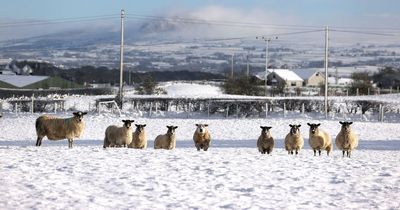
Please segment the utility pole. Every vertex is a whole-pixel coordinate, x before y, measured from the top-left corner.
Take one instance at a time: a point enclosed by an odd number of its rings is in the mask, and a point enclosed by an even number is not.
[[[278,37],[270,38],[271,37],[267,37],[261,36],[263,37],[256,37],[256,39],[261,39],[265,41],[266,46],[265,51],[266,51],[265,54],[265,79],[264,77],[265,81],[265,96],[267,96],[267,82],[268,66],[268,56],[269,46],[269,42],[273,39],[278,39]]]
[[[325,118],[328,119],[328,51],[329,33],[329,29],[327,25],[325,28],[325,60],[324,64],[325,68],[325,104],[324,102],[325,110]]]
[[[234,66],[233,68],[234,63],[233,65],[234,59],[234,53],[232,53],[231,62],[231,77],[233,80],[233,72]]]
[[[120,76],[119,93],[119,100],[121,108],[122,108],[123,92],[123,62],[124,44],[124,21],[125,13],[123,9],[121,9],[121,37],[120,54]]]
[[[249,50],[247,53],[247,77],[249,77]]]

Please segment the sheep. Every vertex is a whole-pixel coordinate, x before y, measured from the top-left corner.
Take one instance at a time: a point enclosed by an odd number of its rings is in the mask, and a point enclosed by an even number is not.
[[[105,136],[104,141],[103,148],[110,147],[125,147],[131,143],[132,139],[132,130],[131,125],[134,120],[123,120],[121,121],[125,124],[121,127],[119,127],[114,125],[108,126],[105,132]]]
[[[43,139],[46,135],[49,140],[57,140],[68,139],[68,147],[72,149],[74,138],[79,138],[82,134],[85,128],[85,123],[82,117],[88,113],[79,111],[73,113],[73,117],[64,119],[51,116],[45,115],[38,117],[35,124],[37,136],[36,146],[41,146]]]
[[[269,154],[272,152],[274,145],[274,140],[271,134],[270,129],[273,127],[261,126],[259,127],[262,129],[261,134],[258,139],[257,144],[258,149],[261,154],[265,154],[265,153]]]
[[[208,124],[195,124],[197,127],[193,135],[193,138],[195,146],[197,149],[197,151],[200,151],[202,149],[205,151],[207,151],[209,147],[211,139],[210,134],[208,128]]]
[[[338,122],[342,125],[340,131],[336,137],[335,143],[338,149],[342,150],[343,158],[345,154],[346,151],[347,153],[347,157],[351,158],[350,157],[351,155],[351,151],[355,149],[358,145],[358,137],[352,130],[350,126],[353,122],[340,122],[342,121]]]
[[[285,148],[288,152],[288,154],[293,154],[293,150],[295,150],[295,152],[296,156],[302,148],[304,144],[304,141],[299,128],[302,126],[300,125],[290,125],[292,124],[288,125],[291,127],[290,132],[286,135],[285,140]]]
[[[310,126],[309,135],[309,143],[314,152],[314,156],[316,156],[316,153],[317,149],[320,157],[321,153],[321,150],[326,150],[327,152],[328,157],[333,148],[331,138],[328,133],[319,129],[319,126],[322,124],[315,124],[307,123],[308,126]]]
[[[175,148],[176,146],[176,140],[175,129],[179,128],[176,126],[166,126],[168,129],[167,133],[162,135],[158,135],[155,140],[154,143],[154,149],[165,149],[170,150]]]
[[[147,139],[146,134],[144,128],[147,125],[145,124],[135,124],[136,128],[135,132],[132,135],[132,141],[128,146],[128,148],[142,149],[146,149],[147,147]]]

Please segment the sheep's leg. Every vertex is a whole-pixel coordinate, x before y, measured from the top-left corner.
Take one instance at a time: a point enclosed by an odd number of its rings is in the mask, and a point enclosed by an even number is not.
[[[208,143],[204,143],[203,148],[204,151],[207,151],[209,147],[209,143],[207,142]]]
[[[68,139],[68,144],[69,148],[72,148],[73,146],[73,139]]]
[[[316,156],[316,150],[314,148],[313,152],[314,150],[314,156]]]
[[[42,141],[43,137],[39,137],[38,135],[37,139],[36,146],[41,146]]]
[[[297,147],[295,151],[296,155],[298,155],[298,152],[299,154]]]
[[[319,156],[321,156],[321,150],[319,150]]]
[[[345,155],[345,151],[343,149],[342,152],[343,156],[342,157],[346,156]]]
[[[348,150],[347,153],[347,155],[350,159],[351,154],[351,150]]]

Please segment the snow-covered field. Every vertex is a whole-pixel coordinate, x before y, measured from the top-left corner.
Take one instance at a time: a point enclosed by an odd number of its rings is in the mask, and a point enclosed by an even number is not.
[[[339,115],[328,120],[321,120],[321,116],[314,113],[303,115],[288,113],[285,117],[279,113],[270,113],[267,119],[259,118],[223,118],[216,116],[208,118],[200,113],[181,116],[177,113],[168,115],[156,114],[151,118],[141,116],[149,116],[123,110],[123,115],[119,117],[107,112],[90,112],[85,119],[87,125],[83,136],[74,142],[74,149],[68,149],[66,140],[58,141],[44,140],[41,147],[34,147],[36,137],[34,123],[39,114],[22,113],[14,114],[12,108],[5,112],[0,120],[0,209],[317,209],[400,209],[400,120],[397,113],[392,115],[390,122],[359,121],[359,116],[348,116],[349,119],[357,119],[354,123],[353,128],[360,138],[359,146],[350,159],[341,157],[341,152],[335,149],[331,156],[314,157],[308,145],[308,129],[307,122],[320,122],[322,129],[327,130],[333,139],[340,130]],[[136,123],[147,124],[146,129],[150,147],[145,150],[138,150],[123,148],[102,149],[105,128],[112,124],[122,125],[121,119],[134,119]],[[169,96],[186,97],[239,97],[223,95],[217,87],[208,84],[164,83],[163,87],[168,91]],[[305,147],[298,156],[289,156],[283,148],[283,140],[289,129],[288,124],[302,124],[301,130],[305,138]],[[171,151],[153,150],[153,139],[158,135],[166,132],[166,125],[177,125],[177,148]],[[211,148],[206,152],[196,152],[192,138],[196,123],[208,123],[212,138]],[[271,125],[276,144],[272,155],[261,155],[256,148],[256,140],[261,132],[260,125]],[[68,97],[66,104],[68,110],[90,110],[91,103],[99,96]],[[398,104],[399,94],[382,96],[368,96],[370,100],[391,101]],[[59,118],[72,116],[70,111],[58,113]]]
[[[400,183],[400,123],[355,122],[353,127],[361,139],[359,147],[353,154],[352,158],[342,158],[340,151],[334,150],[332,156],[314,157],[307,143],[308,138],[306,122],[320,122],[322,129],[328,130],[333,138],[341,128],[336,120],[318,120],[309,118],[233,119],[215,119],[209,118],[187,119],[165,118],[135,118],[137,123],[145,123],[149,141],[149,149],[139,150],[123,148],[102,149],[102,140],[105,128],[111,124],[120,124],[121,119],[129,118],[128,114],[119,118],[110,114],[89,114],[86,119],[87,127],[83,136],[76,141],[74,149],[68,149],[66,140],[54,142],[44,140],[42,147],[35,147],[35,135],[34,122],[38,114],[23,114],[17,115],[7,113],[0,120],[2,131],[0,135],[0,209],[224,209],[345,209],[400,209]],[[305,147],[298,156],[289,156],[283,149],[283,139],[288,131],[290,123],[301,123],[306,142]],[[213,140],[211,149],[206,152],[196,152],[192,142],[192,136],[195,128],[194,124],[200,122],[209,123]],[[154,137],[166,131],[165,125],[177,125],[177,149],[170,151],[152,149]],[[276,141],[276,148],[271,155],[260,155],[256,148],[256,140],[260,132],[259,125],[270,125]],[[58,116],[67,117],[69,113],[63,113]]]

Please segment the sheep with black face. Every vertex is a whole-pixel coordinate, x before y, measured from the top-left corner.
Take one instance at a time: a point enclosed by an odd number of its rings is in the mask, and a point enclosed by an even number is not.
[[[320,157],[321,153],[321,150],[326,150],[327,152],[328,157],[333,148],[331,138],[328,133],[318,128],[322,124],[315,124],[307,123],[308,126],[310,126],[309,135],[309,143],[314,152],[314,156],[316,156],[316,152],[318,151]]]
[[[304,144],[304,140],[300,130],[301,125],[290,125],[292,124],[288,125],[291,127],[290,132],[286,135],[285,140],[285,148],[288,152],[288,154],[294,154],[293,150],[294,151],[295,151],[296,156],[302,148]]]
[[[358,145],[358,136],[355,134],[350,126],[353,122],[344,122],[340,121],[339,123],[341,124],[341,129],[336,138],[335,143],[338,149],[342,150],[343,157],[345,156],[345,152],[347,152],[347,157],[349,157],[350,158],[352,150],[354,150]]]
[[[145,129],[146,124],[135,124],[136,128],[136,129],[132,136],[132,141],[128,146],[129,148],[142,149],[146,149],[147,147],[147,140],[146,133],[144,127]]]
[[[37,119],[35,124],[37,136],[36,146],[41,146],[43,139],[46,135],[49,140],[58,140],[67,139],[69,148],[72,148],[73,144],[74,138],[79,138],[82,134],[85,128],[85,123],[82,117],[88,113],[79,111],[73,113],[73,117],[69,118],[57,118],[52,116],[46,115],[41,116]]]
[[[261,154],[266,154],[264,153],[270,154],[272,151],[274,147],[274,140],[271,134],[270,129],[273,127],[264,126],[260,126],[261,130],[262,128],[261,134],[258,139],[257,144],[258,149]]]
[[[175,130],[179,127],[177,126],[166,126],[168,129],[166,134],[160,135],[157,136],[154,142],[154,149],[164,149],[171,150],[175,148],[176,146],[176,134]]]
[[[132,129],[131,125],[134,120],[123,120],[121,121],[125,124],[121,127],[114,125],[108,126],[105,132],[105,136],[104,141],[103,148],[110,147],[125,147],[131,143],[132,139]]]

